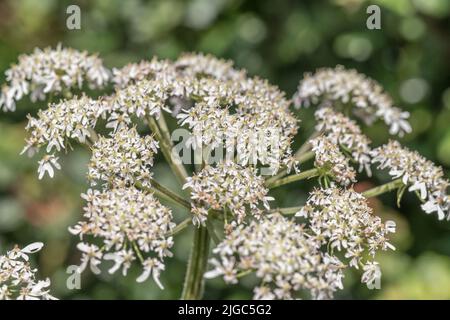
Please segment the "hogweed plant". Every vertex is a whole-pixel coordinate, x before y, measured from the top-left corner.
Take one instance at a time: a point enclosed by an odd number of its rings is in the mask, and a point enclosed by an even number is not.
[[[259,280],[253,291],[254,299],[290,299],[302,297],[329,299],[344,286],[342,282],[348,268],[360,270],[361,282],[373,288],[382,273],[375,257],[379,251],[395,249],[389,238],[396,228],[395,221],[382,221],[368,204],[368,199],[397,189],[398,201],[406,190],[417,194],[424,213],[435,213],[440,220],[450,218],[449,182],[442,169],[394,140],[374,148],[358,124],[369,125],[380,119],[388,126],[390,134],[401,136],[411,131],[407,113],[398,108],[379,84],[354,70],[347,70],[340,66],[305,75],[292,99],[262,78],[248,76],[245,71],[236,69],[231,62],[200,54],[185,54],[174,61],[154,59],[109,70],[97,56],[59,46],[20,56],[18,63],[6,71],[6,84],[1,88],[0,107],[13,112],[17,102],[27,96],[33,101],[46,100],[49,107],[28,118],[28,135],[23,152],[31,156],[38,154],[38,178],[51,177],[60,169],[59,153],[70,151],[75,142],[84,145],[92,154],[86,173],[90,188],[81,196],[85,202],[83,217],[68,230],[80,240],[77,247],[81,254],[79,273],[88,269],[98,275],[106,264],[109,273],[121,272],[125,277],[132,264],[140,265],[141,272],[136,281],[145,282],[150,278],[163,290],[160,276],[177,243],[177,234],[189,228],[195,230],[181,299],[202,299],[205,279],[220,277],[231,286],[243,277],[252,275]],[[23,249],[15,248],[0,257],[0,298],[52,298],[48,291],[50,280],[38,281],[26,255],[41,248],[43,244],[37,243]],[[271,189],[306,179],[317,181],[306,202],[287,208],[271,208]],[[291,146],[301,123],[291,110],[291,104],[296,108],[315,106],[316,128],[311,137],[294,153]],[[152,173],[155,156],[160,151],[186,194],[177,194],[159,183]],[[361,193],[352,189],[361,172],[370,177],[373,170],[387,170],[392,180]],[[185,209],[185,220],[175,224],[171,209],[161,203],[160,198]],[[165,117],[173,117],[179,125],[178,129],[170,131]],[[99,97],[89,97],[87,89],[102,90]],[[139,132],[143,125],[148,126],[150,134]]]

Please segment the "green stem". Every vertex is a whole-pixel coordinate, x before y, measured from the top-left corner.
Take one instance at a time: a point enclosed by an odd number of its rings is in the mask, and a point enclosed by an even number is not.
[[[278,208],[270,210],[270,213],[276,213],[278,212],[284,215],[293,215],[297,213],[302,207],[300,206],[296,206],[298,207],[294,207]]]
[[[179,233],[187,227],[192,223],[192,218],[188,217],[177,225],[173,230],[173,231],[168,234],[169,236],[173,236]]]
[[[401,178],[400,178],[390,182],[373,188],[365,191],[361,194],[363,195],[367,198],[374,197],[382,194],[388,192],[392,191],[402,186],[403,184]]]
[[[150,179],[151,187],[145,187],[140,183],[138,182],[134,185],[138,188],[142,190],[149,191],[154,191],[156,195],[165,199],[173,202],[189,210],[191,209],[191,207],[189,202],[172,191],[163,186],[153,179]]]
[[[314,158],[315,154],[314,152],[310,151],[301,155],[297,158],[296,158],[300,164],[304,163],[313,158]],[[285,169],[284,169],[278,173],[278,174],[274,176],[269,178],[266,180],[268,184],[274,183],[276,181],[282,178],[287,175],[287,170]]]
[[[194,234],[194,240],[188,265],[181,299],[186,300],[198,300],[202,298],[204,286],[204,273],[206,269],[209,250],[210,239],[207,228],[201,225],[200,227],[195,229]]]
[[[298,159],[305,153],[310,151],[311,147],[310,140],[314,139],[319,136],[322,132],[318,131],[315,131],[310,137],[306,139],[306,141],[297,151],[294,156],[297,160]]]
[[[273,188],[277,187],[297,181],[309,178],[315,177],[320,175],[320,171],[318,168],[314,168],[289,176],[286,177],[273,182],[274,183],[268,183],[267,186],[269,188]]]
[[[153,117],[146,117],[150,128],[155,135],[156,139],[159,141],[161,150],[166,160],[177,178],[182,185],[184,184],[188,175],[182,163],[180,158],[176,156],[176,154],[172,152],[171,144],[170,139],[166,138],[168,133],[166,128],[162,133],[157,123]]]

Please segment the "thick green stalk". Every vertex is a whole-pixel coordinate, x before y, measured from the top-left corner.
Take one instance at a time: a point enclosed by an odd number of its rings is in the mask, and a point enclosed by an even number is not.
[[[365,191],[362,194],[367,198],[374,197],[382,194],[388,192],[392,191],[396,189],[397,189],[403,185],[401,178],[400,178],[390,182],[373,188]]]
[[[167,235],[172,236],[173,236],[179,233],[187,227],[192,223],[192,218],[189,217],[187,218],[181,222],[174,228],[172,232]]]
[[[186,300],[198,300],[202,298],[204,287],[204,275],[207,265],[209,251],[210,239],[207,228],[203,226],[195,229],[194,234],[194,239],[186,275],[181,299]]]
[[[182,185],[184,184],[188,175],[181,161],[172,151],[170,139],[166,138],[169,136],[166,127],[163,133],[157,123],[153,117],[146,117],[150,128],[155,135],[156,139],[160,142],[160,148],[166,160],[177,178]]]
[[[313,158],[314,158],[315,154],[314,152],[310,151],[308,151],[296,157],[296,160],[301,164]],[[272,177],[271,177],[266,180],[268,184],[274,183],[276,181],[282,178],[287,175],[287,170],[285,169],[283,169],[276,175]]]
[[[267,187],[269,188],[273,188],[281,186],[290,183],[301,180],[318,176],[320,175],[320,171],[318,168],[314,168],[289,176],[286,177],[273,182],[274,183],[267,183]]]

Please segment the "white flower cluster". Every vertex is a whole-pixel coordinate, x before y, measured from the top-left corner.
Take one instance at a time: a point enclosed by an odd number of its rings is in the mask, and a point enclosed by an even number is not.
[[[225,216],[229,211],[236,220],[238,224],[242,223],[248,211],[256,218],[260,218],[263,212],[261,205],[266,209],[270,209],[268,202],[274,199],[267,196],[268,190],[264,185],[264,179],[260,176],[256,176],[256,170],[249,167],[245,168],[233,162],[225,162],[217,165],[216,167],[208,166],[201,170],[198,174],[187,178],[187,182],[183,188],[190,188],[191,193],[193,220],[194,225],[201,225],[206,221],[209,209],[218,210],[225,210]]]
[[[0,109],[3,105],[4,110],[15,111],[15,103],[23,97],[29,94],[33,102],[39,99],[44,100],[48,94],[53,93],[61,94],[64,90],[81,89],[85,81],[90,88],[103,88],[108,81],[110,76],[108,70],[103,65],[102,61],[96,55],[88,55],[86,51],[81,52],[70,48],[63,48],[59,45],[56,49],[48,48],[42,50],[37,48],[31,55],[20,55],[19,62],[6,71],[6,79],[10,84],[3,86],[0,98]]]
[[[215,147],[222,143],[227,146],[235,146],[243,165],[254,159],[269,167],[274,174],[282,164],[286,164],[291,154],[290,144],[297,130],[297,121],[289,110],[289,102],[278,88],[261,79],[247,77],[244,71],[233,69],[232,63],[209,56],[192,54],[182,56],[174,62],[152,60],[152,61],[128,65],[119,70],[114,70],[114,80],[119,90],[110,98],[113,102],[112,114],[109,120],[109,127],[117,128],[121,123],[129,124],[131,115],[158,117],[162,109],[173,112],[179,116],[181,125],[187,124],[192,131],[197,142],[193,147],[209,146],[212,141]],[[172,101],[185,101],[188,106],[193,106],[193,110],[183,105],[182,113],[178,114],[180,107]],[[273,142],[275,145],[266,146],[265,151],[254,150],[255,146],[262,143],[268,145]],[[254,142],[271,133],[273,137],[270,141]],[[272,151],[268,152],[269,147]]]
[[[371,150],[370,145],[371,141],[362,133],[360,128],[356,122],[345,116],[341,113],[328,106],[318,109],[315,113],[315,117],[318,123],[316,126],[316,130],[325,134],[327,138],[340,147],[346,152],[360,165],[359,169],[360,173],[364,169],[369,177],[371,174],[371,170],[370,165],[371,161],[370,152]]]
[[[324,135],[322,135],[309,141],[312,146],[312,150],[315,154],[315,166],[323,170],[328,175],[330,175],[339,183],[346,186],[356,181],[356,171],[349,165],[349,160],[340,150],[338,145],[333,142],[330,138]]]
[[[404,185],[409,187],[408,191],[414,191],[418,194],[419,198],[425,202],[421,208],[427,213],[437,212],[439,220],[446,218],[450,220],[450,199],[447,190],[450,185],[449,179],[445,179],[444,173],[441,167],[437,166],[431,161],[426,159],[417,152],[413,151],[401,146],[400,142],[391,140],[387,144],[373,150],[372,155],[374,163],[379,163],[379,168],[383,169],[388,168],[389,172],[393,179],[401,178]]]
[[[116,87],[117,88],[124,88],[131,84],[135,84],[143,80],[156,80],[162,83],[171,82],[169,78],[166,82],[164,77],[167,77],[170,73],[169,69],[171,66],[170,62],[166,60],[159,60],[155,57],[150,61],[146,61],[144,60],[139,63],[131,63],[127,65],[120,69],[114,68],[113,71],[113,78],[112,80]]]
[[[16,246],[5,254],[0,256],[0,300],[8,300],[12,299],[23,300],[35,300],[42,299],[47,300],[55,298],[49,294],[50,279],[38,280],[36,278],[37,269],[31,267],[28,255],[39,251],[44,244],[37,242],[29,245],[21,249],[17,246]]]
[[[133,186],[136,182],[140,182],[142,186],[150,187],[150,179],[152,175],[150,168],[153,164],[153,159],[158,147],[158,142],[154,140],[152,136],[148,135],[142,138],[134,127],[130,129],[123,127],[108,137],[101,136],[93,146],[91,159],[88,168],[88,179],[93,187],[100,181],[104,181],[107,186],[112,187],[120,187]]]
[[[53,153],[55,149],[58,152],[70,145],[70,139],[75,139],[83,143],[91,136],[91,132],[95,127],[98,119],[105,114],[105,109],[103,105],[97,101],[83,95],[69,100],[64,100],[58,103],[52,104],[46,110],[39,110],[36,118],[28,116],[29,121],[26,128],[30,133],[30,137],[26,139],[26,145],[22,152],[32,156],[44,146],[46,146],[46,154],[40,162],[38,171],[40,180],[46,172],[53,178],[53,167],[60,169],[59,164],[57,164],[57,158]]]
[[[388,234],[395,232],[395,222],[389,220],[383,223],[379,217],[374,215],[364,196],[351,189],[342,189],[335,187],[324,189],[316,189],[311,192],[306,204],[295,216],[306,218],[308,230],[311,230],[311,237],[320,242],[323,247],[328,249],[332,255],[335,250],[344,252],[344,257],[349,260],[349,266],[357,269],[361,266],[365,272],[361,280],[371,286],[376,279],[372,276],[378,275],[374,267],[379,265],[373,261],[378,250],[396,249],[388,241]]]
[[[342,289],[343,265],[337,258],[321,251],[321,243],[315,238],[310,237],[304,230],[304,226],[296,224],[293,220],[286,218],[279,214],[273,214],[265,217],[258,221],[253,220],[248,226],[240,225],[229,234],[213,251],[219,257],[209,260],[214,269],[206,273],[204,277],[213,278],[222,275],[226,283],[237,283],[240,274],[246,274],[250,272],[255,272],[256,276],[261,279],[261,284],[254,289],[254,299],[288,299],[297,298],[299,293],[308,293],[313,299],[325,299],[332,298],[334,292],[338,289]]]
[[[296,107],[307,107],[312,104],[316,104],[322,101],[338,101],[344,104],[351,103],[357,107],[353,110],[354,114],[360,117],[368,123],[372,123],[375,119],[382,119],[389,127],[390,134],[397,134],[401,136],[405,133],[411,132],[411,127],[407,120],[410,114],[394,106],[391,98],[382,88],[377,82],[354,70],[346,70],[341,65],[333,69],[329,68],[320,69],[314,74],[306,74],[304,78],[300,83],[293,99]]]
[[[89,189],[87,193],[81,196],[88,202],[84,209],[85,220],[68,229],[72,234],[79,235],[81,241],[77,246],[82,253],[81,264],[78,271],[82,272],[88,264],[92,272],[97,274],[101,272],[98,266],[102,260],[114,260],[114,265],[109,269],[109,273],[113,273],[120,269],[125,276],[133,261],[138,257],[143,269],[142,274],[137,278],[137,282],[143,282],[151,275],[160,288],[164,288],[159,280],[160,273],[165,269],[164,258],[173,256],[170,250],[173,245],[173,239],[170,235],[176,225],[172,221],[172,211],[159,203],[152,194],[141,191],[133,187],[128,188],[116,188],[101,192],[97,190]],[[102,243],[100,247],[93,243],[90,244],[84,241],[86,236],[90,236],[94,239],[101,239]]]

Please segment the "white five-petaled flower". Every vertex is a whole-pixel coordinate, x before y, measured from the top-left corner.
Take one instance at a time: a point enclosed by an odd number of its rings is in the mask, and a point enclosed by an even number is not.
[[[45,155],[43,159],[38,162],[39,167],[38,168],[38,179],[42,179],[46,172],[50,176],[48,177],[53,178],[54,174],[54,168],[55,168],[59,170],[62,168],[58,162],[58,157],[57,157],[53,155]]]

